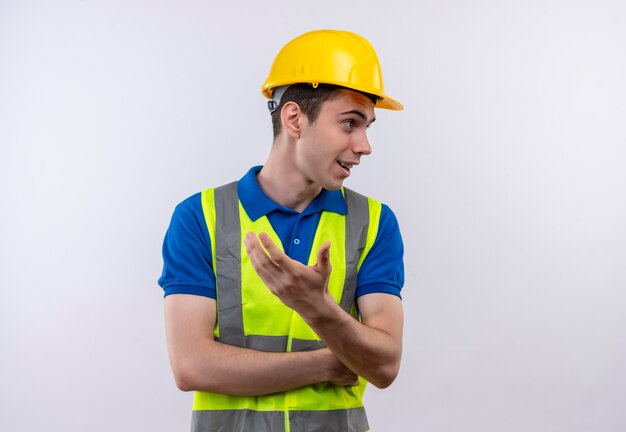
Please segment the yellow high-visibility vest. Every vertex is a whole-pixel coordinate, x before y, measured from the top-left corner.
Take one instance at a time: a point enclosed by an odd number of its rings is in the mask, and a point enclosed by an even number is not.
[[[202,206],[211,241],[213,267],[216,276],[217,316],[214,337],[222,343],[263,351],[278,352],[293,352],[324,348],[324,344],[298,313],[284,305],[265,285],[255,271],[249,259],[243,242],[246,232],[266,232],[278,247],[284,250],[281,241],[265,215],[254,222],[250,219],[238,198],[236,182],[214,189],[202,191]],[[230,431],[279,432],[314,431],[337,432],[367,432],[369,428],[362,400],[367,382],[361,377],[359,386],[338,386],[326,381],[268,395],[256,396],[235,396],[206,392],[196,392],[193,405],[192,432]],[[330,257],[332,268],[328,288],[329,292],[345,311],[357,318],[355,298],[357,273],[374,242],[377,234],[381,210],[381,203],[344,188],[343,193],[347,207],[347,215],[326,211],[322,213],[314,238],[308,264],[313,265],[317,259],[317,251],[324,242],[330,241],[332,246]]]

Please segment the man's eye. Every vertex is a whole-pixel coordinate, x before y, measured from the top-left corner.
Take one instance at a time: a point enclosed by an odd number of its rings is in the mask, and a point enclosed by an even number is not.
[[[349,128],[353,128],[355,125],[355,121],[353,120],[347,120],[344,122]]]

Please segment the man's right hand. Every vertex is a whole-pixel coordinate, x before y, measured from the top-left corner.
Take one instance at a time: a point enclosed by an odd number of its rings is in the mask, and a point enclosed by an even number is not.
[[[320,349],[320,355],[322,356],[324,364],[326,365],[329,375],[328,381],[339,386],[354,386],[359,385],[360,381],[358,376],[343,364],[328,348]]]

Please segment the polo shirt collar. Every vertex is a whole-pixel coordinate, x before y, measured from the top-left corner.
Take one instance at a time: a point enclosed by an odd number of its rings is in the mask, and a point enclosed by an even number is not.
[[[239,199],[251,220],[255,221],[261,217],[266,215],[275,210],[297,213],[293,210],[285,207],[275,202],[265,194],[258,183],[257,176],[263,166],[255,166],[248,171],[238,182],[238,191]],[[323,189],[320,193],[300,215],[312,214],[323,211],[329,211],[345,215],[347,212],[347,207],[341,190],[333,191]]]

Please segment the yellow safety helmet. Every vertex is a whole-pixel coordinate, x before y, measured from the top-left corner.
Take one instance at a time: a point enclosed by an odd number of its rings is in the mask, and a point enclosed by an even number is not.
[[[319,84],[332,84],[379,96],[375,107],[394,110],[403,110],[403,105],[386,94],[384,90],[381,69],[377,55],[373,47],[366,39],[359,35],[348,31],[328,30],[317,30],[309,32],[297,37],[285,45],[277,55],[271,68],[269,75],[261,89],[263,94],[270,100],[274,95],[274,89],[297,83],[311,83],[315,88]]]

